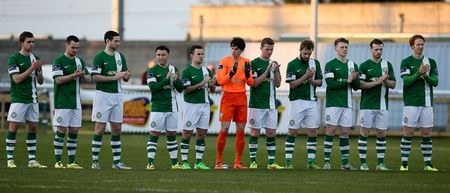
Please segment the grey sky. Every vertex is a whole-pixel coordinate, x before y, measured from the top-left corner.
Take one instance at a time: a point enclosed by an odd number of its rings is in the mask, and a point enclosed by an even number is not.
[[[101,40],[105,31],[111,29],[111,0],[78,0],[74,1],[64,0],[0,0],[0,36],[12,34],[17,35],[26,29],[37,35],[51,35],[56,39],[62,39],[71,33],[80,37],[85,37],[90,40]],[[190,19],[190,6],[202,4],[202,0],[125,0],[125,38],[128,40],[185,40],[189,31]]]

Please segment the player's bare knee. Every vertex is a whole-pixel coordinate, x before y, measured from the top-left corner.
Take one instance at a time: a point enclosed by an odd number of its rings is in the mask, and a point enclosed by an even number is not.
[[[378,130],[377,128],[377,137],[380,138],[385,138],[386,136],[386,131],[384,130]]]
[[[317,137],[317,129],[315,128],[309,128],[305,131],[307,132],[307,136],[310,137]]]
[[[251,136],[255,137],[259,137],[260,133],[260,129],[255,128],[251,128],[250,133]]]
[[[199,139],[203,139],[205,138],[207,133],[207,129],[199,129],[198,127],[196,134],[196,138]]]
[[[27,128],[28,132],[35,133],[37,129],[37,122],[27,122]]]
[[[414,133],[414,128],[406,127],[404,127],[403,132],[404,136],[408,137],[412,137]]]
[[[193,131],[191,130],[184,130],[182,136],[183,139],[190,139],[192,135]]]
[[[433,129],[429,128],[421,128],[420,130],[422,138],[423,137],[431,137],[431,130]]]
[[[16,133],[18,131],[19,127],[19,124],[21,123],[13,122],[9,122],[9,126],[8,131]]]
[[[297,129],[288,129],[288,135],[296,137],[297,135]]]
[[[360,130],[360,135],[364,137],[368,137],[369,133],[369,129],[367,128],[361,127]]]
[[[266,136],[269,137],[275,137],[276,135],[276,129],[266,129]]]
[[[167,136],[176,136],[176,131],[168,131],[166,132]]]
[[[73,134],[78,134],[80,128],[78,127],[74,127],[76,128],[69,127],[68,132],[68,133]]]

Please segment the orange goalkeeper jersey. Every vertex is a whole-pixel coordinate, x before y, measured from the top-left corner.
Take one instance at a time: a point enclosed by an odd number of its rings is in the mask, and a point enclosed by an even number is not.
[[[246,58],[242,57],[239,58],[237,71],[235,75],[231,78],[230,78],[229,74],[231,71],[233,67],[234,63],[234,59],[230,56],[225,56],[227,57],[222,58],[219,64],[218,71],[218,83],[222,86],[222,90],[225,92],[244,92],[246,91],[245,84],[252,86],[254,82],[254,80],[252,76],[252,71],[250,74],[250,78],[246,79],[244,70],[245,64],[245,62],[250,62],[250,60]]]

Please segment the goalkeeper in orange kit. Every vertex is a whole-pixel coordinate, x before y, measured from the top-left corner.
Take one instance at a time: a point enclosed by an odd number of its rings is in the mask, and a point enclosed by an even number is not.
[[[220,106],[220,116],[219,121],[221,121],[221,129],[217,141],[217,153],[215,169],[221,169],[226,168],[222,161],[222,157],[231,121],[236,122],[236,135],[234,169],[244,169],[248,168],[241,163],[241,159],[245,144],[244,133],[245,126],[247,119],[247,100],[245,84],[252,86],[254,81],[251,75],[251,69],[250,60],[241,56],[246,46],[245,41],[239,37],[235,37],[230,41],[231,55],[221,59],[218,69],[218,82],[221,87],[222,85],[223,94]]]

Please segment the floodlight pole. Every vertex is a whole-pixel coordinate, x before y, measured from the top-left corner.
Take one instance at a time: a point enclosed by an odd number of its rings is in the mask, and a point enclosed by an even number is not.
[[[124,38],[124,0],[112,0],[111,20],[111,24],[112,30],[117,32],[120,34],[122,41]]]
[[[318,33],[317,31],[318,27],[318,0],[311,0],[310,7],[311,5],[311,13],[312,13],[311,17],[312,19],[310,27],[310,39],[314,42],[315,46],[315,48],[313,52],[311,57],[315,58],[317,57],[318,43],[317,39]]]

